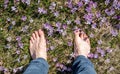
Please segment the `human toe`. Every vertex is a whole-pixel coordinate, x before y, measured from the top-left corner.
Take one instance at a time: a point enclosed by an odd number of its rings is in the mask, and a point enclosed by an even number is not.
[[[84,39],[84,32],[82,30],[79,35],[81,39]]]
[[[78,29],[74,31],[74,33],[75,37],[79,37],[80,31]]]
[[[38,39],[39,38],[38,31],[35,31],[35,37]]]
[[[44,38],[44,33],[40,28],[38,32],[39,34],[39,35],[43,40]]]
[[[35,40],[36,39],[35,34],[35,33],[32,34],[33,40]]]

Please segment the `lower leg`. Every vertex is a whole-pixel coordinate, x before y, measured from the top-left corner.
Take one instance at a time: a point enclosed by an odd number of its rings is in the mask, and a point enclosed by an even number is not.
[[[34,31],[36,32],[32,34],[30,42],[30,52],[32,59],[33,59],[24,73],[25,74],[47,74],[48,72],[49,66],[48,68],[47,57],[46,46],[46,42],[44,34],[45,33],[41,30],[37,31]]]
[[[90,51],[90,42],[87,36],[84,32],[79,32],[81,31],[77,30],[74,32],[75,37],[74,40],[74,50],[75,60],[72,67],[73,71],[73,74],[80,74],[78,73],[85,74],[96,74],[95,69],[94,71],[94,67],[92,63],[87,57]]]

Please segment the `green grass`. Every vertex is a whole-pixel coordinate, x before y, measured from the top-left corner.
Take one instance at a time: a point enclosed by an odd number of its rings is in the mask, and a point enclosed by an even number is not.
[[[115,14],[110,16],[109,16],[105,13],[105,9],[109,8],[113,5],[112,1],[109,5],[104,5],[104,0],[96,1],[98,5],[97,4],[97,8],[92,8],[92,13],[94,14],[93,18],[94,17],[92,22],[97,24],[96,29],[92,28],[92,24],[86,24],[86,20],[82,17],[87,13],[84,9],[89,5],[84,5],[78,10],[74,13],[71,13],[71,9],[67,7],[66,1],[65,0],[61,1],[57,0],[48,0],[50,1],[45,0],[41,0],[39,4],[38,5],[37,0],[31,1],[30,5],[21,2],[14,4],[14,2],[10,1],[7,8],[5,10],[3,4],[4,4],[4,0],[1,0],[0,3],[0,65],[9,70],[8,71],[3,73],[6,74],[13,74],[13,69],[15,69],[23,66],[25,68],[21,71],[16,74],[22,73],[31,60],[31,58],[29,52],[29,42],[31,34],[36,30],[40,29],[40,28],[44,29],[46,38],[49,43],[47,43],[47,48],[50,48],[50,46],[54,46],[56,48],[48,51],[48,62],[50,66],[49,74],[54,74],[59,73],[55,65],[59,62],[67,66],[71,67],[72,63],[73,62],[67,63],[68,59],[69,60],[73,61],[70,56],[70,55],[73,51],[73,46],[68,46],[68,40],[73,41],[73,29],[76,27],[80,28],[84,31],[85,31],[88,36],[92,33],[94,34],[94,38],[90,38],[91,44],[91,53],[97,53],[96,48],[99,47],[106,51],[108,47],[109,48],[112,49],[112,53],[105,53],[104,57],[99,56],[96,60],[95,58],[90,59],[93,63],[98,74],[119,74],[120,68],[119,62],[120,62],[120,35],[120,30],[114,27],[115,25],[120,24],[119,19],[112,19],[115,15],[119,16],[120,12],[119,10],[115,9]],[[67,28],[62,31],[67,33],[64,37],[63,35],[58,33],[56,23],[60,22],[67,25]],[[42,27],[45,23],[49,23],[54,29],[53,34],[52,36],[48,36],[48,30]],[[46,11],[47,9],[47,14],[39,14],[38,11],[38,7],[43,7]],[[20,48],[16,39],[17,35],[21,37],[21,41],[23,44],[23,48]],[[52,12],[49,8],[49,7],[53,1],[57,4],[55,8]],[[111,32],[110,34],[111,29],[117,30],[118,34],[117,36],[112,36]],[[96,11],[100,11],[101,15],[98,19],[95,15]],[[11,6],[15,6],[16,7],[18,11],[17,12],[13,11],[11,11]],[[103,16],[107,19],[106,22],[103,22],[101,27],[100,23],[102,19]],[[53,11],[59,11],[59,16],[57,17],[54,16]],[[77,24],[74,22],[79,16],[81,24]],[[26,15],[27,19],[28,20],[22,22],[21,17]],[[24,32],[21,31],[24,26],[28,26],[28,29]],[[101,39],[102,40],[102,44],[98,44],[97,41]],[[6,40],[10,36],[12,40],[10,42]],[[53,58],[57,58],[58,60],[57,62],[53,62]],[[110,59],[110,63],[106,63],[105,61],[106,59]],[[32,18],[34,20],[31,24],[29,20]],[[71,20],[71,24],[67,24],[67,22],[69,20]],[[16,54],[17,49],[18,51],[19,49],[20,53],[21,54]],[[11,21],[15,21],[16,23],[14,26]],[[10,48],[6,48],[7,44],[11,46]],[[66,72],[63,74],[69,74],[72,72]],[[75,2],[73,0],[73,5],[76,6]],[[10,18],[10,21],[7,21],[7,18]],[[16,60],[20,58],[20,62]],[[27,58],[24,58],[25,55],[27,55]],[[110,23],[109,26],[105,24]],[[115,68],[113,70],[109,70],[113,68]],[[0,74],[4,72],[0,71]],[[63,29],[62,27],[61,25],[61,29]],[[63,8],[60,7],[62,6]]]

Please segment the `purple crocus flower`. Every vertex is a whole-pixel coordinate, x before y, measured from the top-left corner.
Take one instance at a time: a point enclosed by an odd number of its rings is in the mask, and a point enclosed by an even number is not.
[[[17,36],[16,39],[19,43],[21,41],[21,37],[19,36]]]
[[[33,19],[32,18],[29,20],[31,24],[32,22],[33,24]]]
[[[57,21],[56,26],[59,30],[61,28],[61,24],[62,23],[58,22]]]
[[[98,58],[98,54],[96,53],[92,56],[94,56],[94,58]]]
[[[9,2],[9,0],[4,0],[4,4],[8,4]]]
[[[61,34],[64,32],[64,31],[65,30],[61,29],[56,30]]]
[[[116,12],[115,11],[112,7],[112,9],[106,9],[105,12],[108,16],[112,15]]]
[[[54,28],[53,30],[53,28],[50,24],[46,23],[44,24],[44,28],[48,30],[48,36],[52,36]]]
[[[120,30],[120,24],[118,24],[114,26],[116,27],[116,28]]]
[[[110,53],[112,52],[112,49],[107,49],[107,52]]]
[[[12,47],[11,44],[7,44],[6,46],[5,44],[5,48],[10,49]]]
[[[49,6],[49,9],[53,11],[55,8],[54,6]]]
[[[49,25],[51,24],[45,23],[44,26],[44,28],[48,30],[51,26]]]
[[[50,46],[50,50],[52,50],[56,48],[54,46]]]
[[[0,66],[0,71],[3,71],[4,69],[4,67],[2,66]]]
[[[62,70],[65,71],[67,70],[67,68],[64,64]]]
[[[96,16],[98,19],[101,15],[101,13],[100,12],[96,12]]]
[[[90,35],[90,38],[93,38],[94,36],[94,34],[92,32]]]
[[[56,7],[56,3],[54,2],[52,2],[49,7],[49,9],[53,11],[55,8]]]
[[[84,4],[88,4],[90,0],[82,0],[86,3]]]
[[[68,5],[67,3],[68,8],[72,9],[73,7],[72,1],[68,1]]]
[[[43,8],[40,8],[39,6],[38,11],[40,13],[44,12],[43,11]]]
[[[82,2],[78,2],[78,6],[81,7],[83,6],[83,2],[81,1]]]
[[[107,53],[111,53],[113,50],[109,48],[107,48],[106,51]]]
[[[22,42],[18,42],[18,46],[21,48],[23,48],[23,43]]]
[[[80,20],[76,19],[74,22],[77,24],[80,24]]]
[[[71,24],[71,20],[68,20],[67,23],[68,25]]]
[[[112,6],[116,9],[120,10],[120,2],[118,0],[114,0],[113,3],[113,5]]]
[[[9,42],[11,42],[12,38],[12,36],[11,38],[10,36],[5,39]]]
[[[102,57],[105,56],[105,51],[103,50],[101,50],[100,53]]]
[[[47,11],[40,7],[38,9],[38,13],[42,14],[46,14],[47,12]]]
[[[102,17],[101,20],[101,22],[106,22],[107,18],[106,17]]]
[[[72,41],[68,41],[68,46],[72,46]]]
[[[23,48],[23,43],[21,41],[21,37],[19,36],[17,36],[16,39],[18,43],[18,46],[21,48]]]
[[[55,6],[54,7],[57,5],[55,4],[57,3],[53,2],[52,1],[51,6]]]
[[[57,58],[53,58],[53,62],[57,62],[58,59]]]
[[[57,10],[55,13],[54,11],[54,16],[57,17],[59,16],[59,12]]]
[[[8,17],[7,20],[9,22],[12,20]]]
[[[105,5],[108,5],[110,2],[110,0],[106,0],[105,3]]]
[[[111,18],[116,19],[120,20],[120,15],[116,16],[116,15]]]
[[[47,10],[43,10],[43,14],[47,14]]]
[[[23,32],[27,32],[27,31],[29,27],[28,25],[24,25],[26,26],[22,27],[21,31]]]
[[[101,43],[102,45],[102,40],[101,39],[96,42],[100,45]]]
[[[105,56],[105,51],[102,49],[98,47],[97,48],[97,52],[100,53],[102,57]]]
[[[4,0],[4,8],[6,9],[8,5],[9,1],[10,0]]]
[[[109,32],[113,35],[111,36],[115,36],[114,37],[118,35],[118,34],[117,30],[113,30],[113,29]]]
[[[21,19],[22,21],[26,21],[27,19],[27,17],[26,16],[22,16]]]
[[[12,11],[15,11],[17,9],[15,8],[17,7],[13,6],[11,7]]]
[[[30,1],[32,0],[20,0],[23,2],[21,3],[27,3],[25,4],[30,5]]]
[[[100,53],[102,57],[105,56],[105,51],[98,47],[97,48],[97,52]]]
[[[86,7],[86,9],[85,9],[88,13],[91,12],[91,7]]]
[[[13,73],[15,73],[19,70],[16,68],[15,68],[13,69]]]
[[[62,32],[62,36],[64,36],[68,34],[66,33],[68,32],[64,31]]]
[[[95,29],[97,24],[95,23],[93,23],[92,25],[92,29],[93,27]]]
[[[89,53],[88,56],[89,58],[93,58],[94,56],[94,54],[93,53]]]
[[[85,18],[85,19],[89,25],[90,24],[92,23],[93,15],[92,13],[87,13],[89,14],[85,14],[83,18]]]
[[[106,59],[105,61],[106,63],[110,63],[110,59]]]
[[[115,69],[113,66],[111,67],[110,67],[109,71],[111,71]]]
[[[97,6],[97,2],[93,2],[89,5],[92,5],[93,8],[96,8]]]
[[[25,3],[26,0],[21,0],[22,3]]]
[[[31,0],[26,0],[26,2],[24,2],[28,5],[30,5]]]
[[[102,49],[99,47],[96,48],[98,53],[101,53]]]
[[[61,64],[58,62],[57,64],[56,62],[56,67],[60,67]]]
[[[64,30],[68,27],[66,26],[68,25],[64,24],[62,26]]]
[[[70,10],[72,11],[70,12],[75,13],[78,8],[75,7]]]
[[[8,72],[8,69],[6,68],[4,68],[4,73]]]
[[[12,21],[12,25],[15,25],[16,23],[16,21]]]
[[[18,54],[20,54],[20,50],[16,50],[16,54],[20,55]]]
[[[64,66],[64,65],[60,63],[59,67],[62,69]]]

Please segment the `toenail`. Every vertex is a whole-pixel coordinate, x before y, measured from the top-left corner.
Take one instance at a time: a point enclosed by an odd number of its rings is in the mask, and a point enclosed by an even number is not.
[[[85,40],[83,41],[85,41],[89,38],[87,37],[83,39]]]
[[[75,30],[74,33],[77,33],[77,30]]]
[[[85,32],[81,31],[82,34],[85,34],[83,33]]]
[[[76,34],[78,31],[79,30],[76,30]]]

